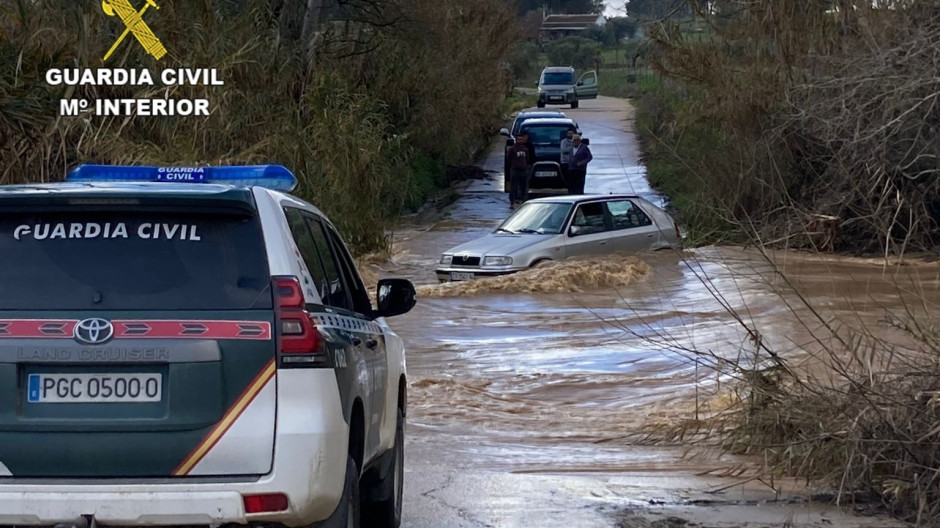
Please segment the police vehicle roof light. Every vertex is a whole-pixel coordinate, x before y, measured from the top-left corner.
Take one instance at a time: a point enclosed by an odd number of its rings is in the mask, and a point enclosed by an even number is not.
[[[85,164],[73,169],[66,177],[66,182],[163,182],[186,183],[215,183],[242,186],[258,186],[280,191],[289,192],[297,187],[297,178],[286,168],[279,165],[188,167],[126,166]]]

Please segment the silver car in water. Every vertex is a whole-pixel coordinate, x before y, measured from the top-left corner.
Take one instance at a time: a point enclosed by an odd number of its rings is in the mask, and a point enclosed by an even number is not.
[[[576,195],[536,199],[528,201],[508,218],[491,234],[450,249],[443,254],[436,272],[437,278],[443,282],[509,274],[538,265],[543,262],[590,255],[678,248],[681,240],[678,226],[670,215],[644,198],[633,195]]]

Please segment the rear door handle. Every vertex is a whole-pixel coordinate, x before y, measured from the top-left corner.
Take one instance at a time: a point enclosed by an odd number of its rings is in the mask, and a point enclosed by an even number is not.
[[[366,341],[366,346],[370,349],[374,350],[377,346],[378,345],[378,341],[376,339],[372,338],[368,338]]]

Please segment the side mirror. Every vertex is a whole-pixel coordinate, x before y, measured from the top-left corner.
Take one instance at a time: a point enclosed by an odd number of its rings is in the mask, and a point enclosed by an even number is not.
[[[589,138],[582,138],[582,143],[584,143],[586,145],[590,145],[590,141]]]
[[[499,132],[500,135],[507,137],[511,136],[510,135],[508,128],[501,128]]]
[[[536,87],[539,87],[540,84],[539,81],[536,81],[535,84]]]
[[[569,237],[573,237],[577,236],[582,233],[580,232],[582,231],[581,227],[577,226],[571,226],[569,229],[568,233]]]
[[[584,82],[582,81],[578,81],[576,85],[577,86],[583,86],[584,84]]]
[[[409,280],[403,279],[383,279],[378,282],[377,289],[377,302],[378,306],[377,315],[383,317],[392,317],[404,314],[408,312],[415,306],[417,299],[415,288]]]

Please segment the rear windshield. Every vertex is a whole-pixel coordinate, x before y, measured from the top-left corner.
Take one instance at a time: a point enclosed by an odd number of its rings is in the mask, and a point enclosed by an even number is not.
[[[219,310],[271,308],[270,279],[260,230],[256,218],[228,214],[148,212],[63,212],[6,214],[0,211],[0,310]]]

